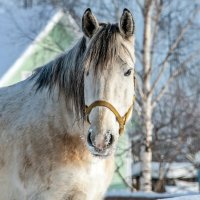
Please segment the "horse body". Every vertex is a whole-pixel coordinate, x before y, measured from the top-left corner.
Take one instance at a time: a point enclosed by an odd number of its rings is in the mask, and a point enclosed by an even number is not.
[[[134,92],[134,78],[131,74],[134,68],[133,34],[134,24],[131,13],[125,8],[121,18],[120,25],[99,23],[93,15],[90,9],[87,9],[83,16],[83,31],[85,35],[77,43],[74,47],[56,59],[36,70],[34,74],[29,78],[12,86],[0,89],[0,200],[95,200],[102,199],[111,180],[114,170],[114,155],[119,135],[119,130],[123,130],[126,120],[120,117],[116,121],[116,114],[107,108],[95,106],[90,112],[90,116],[85,116],[86,105],[90,105],[94,102],[108,102],[117,112],[119,116],[129,116],[125,113],[130,113]],[[90,123],[86,122],[86,117],[90,119]]]
[[[33,83],[27,80],[18,84],[0,90],[0,102],[1,100],[0,111],[1,115],[0,120],[1,127],[0,134],[0,148],[1,152],[0,157],[0,200],[21,199],[19,200],[28,199],[53,199],[69,199],[73,197],[73,199],[97,199],[102,197],[111,179],[113,170],[113,158],[103,159],[96,158],[90,154],[80,136],[83,131],[83,127],[73,123],[72,107],[62,103],[62,96],[59,100],[57,96],[50,98],[47,91],[45,96],[32,90]],[[35,114],[30,116],[29,112]],[[66,117],[71,115],[72,118]]]

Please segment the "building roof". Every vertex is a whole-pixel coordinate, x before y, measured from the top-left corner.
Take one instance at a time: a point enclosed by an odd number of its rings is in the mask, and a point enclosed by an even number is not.
[[[0,52],[0,79],[5,73],[15,62],[23,53],[26,49],[35,39],[38,35],[44,28],[50,19],[54,16],[57,11],[53,10],[53,8],[47,6],[45,7],[37,6],[27,9],[17,8],[13,6],[9,6],[9,9],[5,7],[5,8],[0,10],[0,47],[1,45]]]
[[[5,41],[0,40],[0,44],[2,42],[2,46],[6,46],[6,51],[0,51],[0,56],[5,58],[0,61],[1,70],[0,73],[0,86],[5,86],[10,84],[15,83],[13,77],[17,77],[16,75],[22,67],[25,62],[37,51],[38,47],[46,46],[50,45],[54,49],[55,45],[48,43],[51,42],[46,40],[47,44],[44,44],[47,37],[58,24],[62,26],[66,32],[71,32],[70,34],[73,34],[73,39],[74,39],[80,36],[79,27],[71,16],[68,12],[64,12],[60,9],[56,10],[50,7],[36,6],[30,9],[20,9],[17,16],[19,20],[13,18],[13,13],[2,12],[10,18],[9,24],[10,23],[12,24],[7,26],[9,27],[16,28],[16,32],[12,32],[11,36],[15,37],[15,43],[9,42],[9,45],[5,44]],[[56,44],[62,42],[61,46],[65,44],[66,37],[69,37],[69,33],[67,35],[57,35],[60,39],[60,41],[56,41],[55,40]],[[11,58],[6,55],[8,51],[12,56]],[[8,28],[4,30],[6,36],[6,32],[10,32]],[[50,54],[47,59],[52,59]],[[15,44],[16,48],[12,48],[13,44]],[[8,40],[11,39],[8,37],[4,37]],[[42,63],[36,63],[40,65]],[[59,53],[61,53],[60,50],[59,48]],[[27,21],[29,19],[30,23]],[[12,79],[14,81],[9,81]],[[37,65],[34,67],[38,67]]]
[[[186,162],[175,162],[171,163],[164,163],[163,166],[164,173],[164,177],[169,179],[186,178],[193,178],[197,177],[197,170],[192,163]],[[152,178],[158,179],[159,178],[159,174],[160,164],[159,162],[152,162]],[[141,172],[141,164],[140,162],[133,164],[133,176],[138,177],[136,176],[140,176]]]
[[[44,8],[47,12],[45,12],[43,7],[36,6],[30,9],[26,9],[18,8],[12,6],[0,11],[0,46],[1,44],[0,53],[0,79],[2,76],[16,60],[20,57],[23,52],[27,47],[35,38],[45,26],[50,18],[55,14],[55,11],[49,7]]]

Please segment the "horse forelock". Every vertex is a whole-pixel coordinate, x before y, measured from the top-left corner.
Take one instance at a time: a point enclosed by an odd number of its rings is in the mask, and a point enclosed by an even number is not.
[[[113,67],[116,60],[119,56],[122,48],[126,54],[132,55],[123,43],[123,40],[121,35],[117,24],[107,24],[101,23],[99,29],[87,45],[87,39],[84,37],[81,38],[77,44],[73,47],[68,52],[64,53],[56,59],[45,65],[37,69],[36,70],[31,79],[36,78],[36,91],[40,90],[44,88],[48,88],[49,92],[52,93],[53,89],[58,88],[59,90],[59,94],[63,94],[66,98],[66,102],[71,97],[74,106],[77,117],[84,118],[85,103],[84,98],[84,72],[88,70],[92,66],[94,69],[94,76],[100,76],[104,70],[109,67]]]
[[[102,71],[108,67],[108,66],[111,67],[113,62],[115,62],[118,55],[119,55],[120,45],[118,38],[119,29],[117,25],[115,24],[103,24],[99,31],[97,32],[90,42],[85,55],[85,61],[84,59],[86,71],[87,70],[92,66],[94,69],[94,76],[101,75]]]

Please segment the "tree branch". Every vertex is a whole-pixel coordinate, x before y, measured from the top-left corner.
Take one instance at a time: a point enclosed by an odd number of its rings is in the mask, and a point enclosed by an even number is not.
[[[169,85],[174,79],[174,78],[178,76],[183,72],[184,72],[185,69],[184,66],[193,59],[197,56],[199,56],[200,50],[200,49],[199,49],[194,52],[196,53],[194,53],[188,57],[185,61],[181,63],[177,69],[175,70],[174,71],[165,83],[161,89],[158,94],[152,102],[153,109],[155,107],[157,103],[161,98],[167,89]]]
[[[152,52],[152,58],[154,53],[154,50],[155,46],[158,33],[159,25],[159,21],[163,7],[163,1],[161,0],[158,2],[159,1],[155,1],[156,13],[155,17],[153,18],[154,22],[154,26],[152,36],[152,48],[151,46]],[[152,64],[153,57],[151,60],[151,66]]]
[[[144,14],[144,8],[140,1],[138,0],[136,0],[136,2],[138,5],[140,9],[142,14]]]
[[[180,42],[183,38],[184,35],[188,29],[191,24],[191,22],[189,19],[188,22],[182,29],[180,33],[177,37],[176,39],[169,49],[169,51],[167,53],[165,58],[158,67],[160,67],[160,71],[159,71],[158,75],[152,85],[151,92],[152,93],[159,82],[165,69],[167,65],[168,60],[171,55],[178,46]]]
[[[137,90],[139,94],[142,99],[143,101],[145,97],[142,89],[142,85],[139,80],[139,76],[138,73],[135,72],[135,84],[136,92]]]
[[[125,185],[132,190],[134,187],[136,190],[136,186],[134,185],[130,185],[123,176],[120,171],[120,167],[118,164],[117,167],[115,171],[116,171],[116,172],[119,176]]]

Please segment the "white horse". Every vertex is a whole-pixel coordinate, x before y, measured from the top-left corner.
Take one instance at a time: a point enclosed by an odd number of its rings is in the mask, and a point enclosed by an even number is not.
[[[134,51],[133,47],[134,37],[134,22],[130,11],[124,9],[119,24],[111,24],[99,23],[88,8],[82,17],[82,28],[84,35],[73,48],[56,59],[42,67],[37,69],[31,77],[14,85],[0,89],[0,200],[95,200],[102,199],[111,180],[114,170],[114,154],[120,133],[123,132],[124,126],[131,113],[134,94]]]

